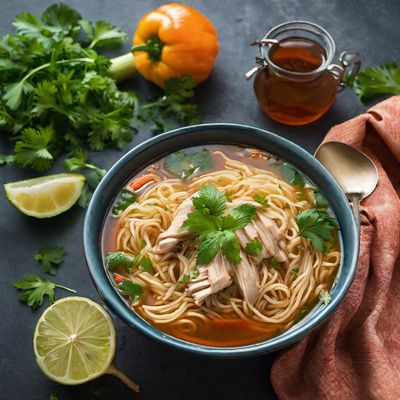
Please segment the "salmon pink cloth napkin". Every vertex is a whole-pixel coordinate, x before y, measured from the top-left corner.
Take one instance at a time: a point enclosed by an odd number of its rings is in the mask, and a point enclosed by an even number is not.
[[[274,364],[271,373],[271,381],[280,400],[316,400],[321,399],[360,400],[369,399],[396,400],[400,399],[400,235],[400,95],[373,106],[368,112],[331,129],[323,141],[341,141],[361,150],[374,161],[379,171],[379,183],[374,193],[362,202],[360,256],[354,280],[349,291],[340,305],[323,326],[301,341],[280,354]]]

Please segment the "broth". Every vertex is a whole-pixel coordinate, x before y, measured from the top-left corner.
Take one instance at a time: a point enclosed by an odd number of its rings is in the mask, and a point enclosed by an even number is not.
[[[156,256],[152,253],[157,246],[158,236],[170,226],[177,208],[175,204],[181,203],[196,192],[194,188],[201,180],[214,179],[217,185],[237,173],[234,167],[229,166],[228,157],[234,165],[240,161],[243,177],[229,186],[221,183],[218,189],[232,187],[232,199],[228,189],[223,192],[228,202],[240,201],[241,185],[246,186],[247,180],[257,180],[258,173],[251,172],[254,167],[267,172],[265,186],[271,187],[268,202],[261,211],[273,221],[276,206],[286,194],[293,196],[282,208],[288,207],[286,212],[304,208],[313,208],[315,200],[314,191],[315,186],[307,178],[281,159],[261,151],[226,145],[207,145],[208,156],[213,161],[212,166],[203,161],[202,167],[198,170],[190,163],[205,149],[201,146],[184,150],[194,156],[188,156],[189,162],[182,161],[181,152],[172,163],[169,157],[169,170],[165,169],[167,163],[164,158],[145,168],[130,179],[129,183],[134,182],[145,174],[154,174],[160,182],[150,181],[137,191],[138,199],[117,217],[113,215],[111,207],[104,224],[102,242],[103,258],[106,266],[106,257],[110,252],[123,251],[135,256],[144,252],[151,262],[153,272],[145,271],[139,263],[130,271],[118,266],[109,272],[110,280],[130,280],[143,288],[140,298],[131,308],[146,321],[165,333],[183,340],[208,346],[241,346],[260,342],[284,332],[304,316],[318,303],[321,290],[329,292],[335,279],[340,260],[338,234],[334,232],[329,244],[329,251],[324,255],[314,251],[313,260],[314,266],[305,260],[313,249],[307,245],[307,239],[294,237],[291,228],[285,234],[293,237],[287,240],[286,249],[288,256],[287,262],[280,262],[278,267],[273,267],[272,257],[262,261],[257,268],[260,285],[257,301],[249,306],[236,275],[231,285],[209,296],[199,304],[195,304],[196,295],[189,296],[188,291],[198,278],[193,273],[204,267],[196,265],[196,253],[199,243],[186,238],[169,254]],[[304,289],[309,294],[301,298],[299,304],[293,303],[287,317],[280,321],[279,315],[286,312],[284,307],[276,306],[291,301],[288,293],[296,292],[296,278],[301,284],[308,273],[321,287],[316,285],[309,291],[310,283]],[[177,178],[173,173],[177,159],[185,166],[184,179]],[[301,266],[294,265],[291,257],[299,257],[303,256]],[[163,223],[164,219],[169,219],[158,233],[155,221]],[[277,286],[269,291],[264,287],[271,283],[275,278]],[[156,193],[165,193],[169,187],[178,188],[163,197]],[[296,178],[293,184],[287,184],[288,175]],[[282,234],[279,246],[283,248],[286,237]],[[151,218],[140,217],[150,209]],[[189,268],[193,276],[183,274]],[[170,204],[162,203],[166,198],[171,199]],[[250,255],[246,254],[251,263],[256,265]],[[183,200],[178,202],[172,199],[178,196]],[[264,321],[257,315],[258,311],[264,316]],[[170,186],[159,186],[166,182],[170,182]],[[248,177],[246,177],[246,168],[250,168]],[[140,234],[140,239],[133,236]],[[295,250],[287,250],[293,246]]]

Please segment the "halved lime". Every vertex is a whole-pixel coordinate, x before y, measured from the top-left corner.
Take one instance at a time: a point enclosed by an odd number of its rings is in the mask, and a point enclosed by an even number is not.
[[[59,383],[67,385],[77,385],[96,378],[107,373],[118,377],[134,390],[138,391],[140,387],[116,369],[113,363],[116,349],[116,332],[111,317],[101,306],[89,299],[83,297],[71,296],[57,301],[46,309],[38,321],[34,334],[33,343],[37,363],[47,377]]]
[[[77,201],[81,194],[85,179],[83,175],[75,173],[62,173],[26,180],[8,183],[4,185],[5,191],[8,199],[16,208],[26,215],[41,218],[47,218],[55,216],[71,208]]]

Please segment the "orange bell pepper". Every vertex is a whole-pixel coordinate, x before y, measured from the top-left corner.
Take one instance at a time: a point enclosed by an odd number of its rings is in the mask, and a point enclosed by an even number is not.
[[[171,3],[160,7],[144,16],[140,21],[134,36],[132,51],[135,55],[135,64],[138,71],[147,79],[164,89],[165,81],[173,77],[192,76],[198,84],[207,79],[211,72],[219,49],[218,39],[216,30],[209,20],[202,14],[189,6],[175,3]]]

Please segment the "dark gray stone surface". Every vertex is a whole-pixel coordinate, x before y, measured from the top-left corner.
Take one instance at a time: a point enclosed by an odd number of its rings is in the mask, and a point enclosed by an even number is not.
[[[139,398],[144,400],[193,399],[276,399],[269,381],[269,371],[275,355],[243,360],[208,360],[177,352],[150,341],[115,318],[118,335],[118,349],[117,362],[121,369],[142,385],[142,392],[135,396],[113,377],[105,377],[78,387],[63,387],[47,380],[35,364],[32,346],[33,330],[43,308],[35,312],[18,302],[17,293],[11,284],[27,272],[40,273],[39,265],[33,260],[33,255],[42,244],[50,243],[64,246],[68,254],[55,279],[58,282],[77,289],[80,295],[100,301],[85,265],[82,244],[82,225],[85,211],[77,207],[58,217],[44,221],[27,218],[9,204],[3,192],[0,196],[0,372],[0,400],[36,400],[49,399],[50,393],[55,392],[60,400],[75,400]],[[247,45],[277,23],[294,19],[304,19],[319,23],[331,33],[336,41],[338,53],[343,50],[356,50],[362,54],[365,64],[372,65],[390,60],[400,61],[398,50],[400,4],[397,0],[375,1],[335,0],[326,1],[304,0],[233,0],[227,1],[210,0],[206,2],[192,0],[183,2],[195,6],[209,17],[218,30],[221,48],[213,76],[198,89],[198,101],[205,115],[205,122],[231,122],[247,124],[270,130],[296,142],[312,153],[329,128],[360,113],[365,109],[349,89],[340,94],[330,111],[318,121],[308,126],[297,128],[280,125],[268,119],[259,108],[252,90],[252,84],[244,80],[243,73],[253,66],[254,50]],[[137,20],[144,14],[160,5],[162,1],[114,0],[66,1],[90,19],[107,19],[133,34]],[[20,11],[42,12],[52,1],[44,0],[1,0],[0,35],[11,31],[11,21]],[[33,172],[9,166],[0,168],[0,184],[38,175]],[[106,168],[112,165],[124,152],[108,150],[92,156],[94,162]],[[127,86],[143,94],[155,93],[156,89],[139,77]],[[144,128],[134,139],[129,148],[151,136]],[[0,154],[11,149],[6,142],[0,140]],[[52,172],[62,171],[59,162]]]

